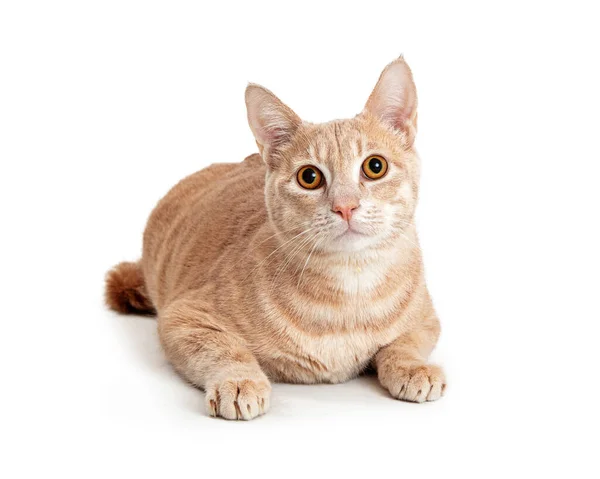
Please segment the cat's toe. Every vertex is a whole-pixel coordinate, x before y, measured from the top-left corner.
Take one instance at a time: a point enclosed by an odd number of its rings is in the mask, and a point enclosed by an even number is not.
[[[444,372],[439,366],[430,364],[402,364],[402,363],[387,371],[383,371],[378,375],[383,386],[387,388],[392,396],[398,399],[407,401],[416,402],[434,401],[440,398],[445,392],[446,382]]]
[[[211,416],[234,420],[249,420],[263,414],[269,409],[271,386],[267,381],[261,379],[257,380],[251,379],[226,379],[207,386],[205,399],[207,410]]]

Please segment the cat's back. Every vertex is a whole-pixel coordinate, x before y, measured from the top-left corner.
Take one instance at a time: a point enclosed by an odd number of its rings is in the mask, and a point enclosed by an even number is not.
[[[255,225],[264,224],[266,217],[263,192],[265,172],[264,162],[258,154],[253,154],[240,163],[224,163],[214,164],[183,179],[161,199],[149,217],[144,234],[142,266],[148,291],[153,302],[159,308],[167,296],[171,296],[176,284],[185,287],[185,276],[201,276],[201,271],[209,269],[220,256],[227,245],[237,241]],[[198,271],[187,271],[191,263]]]

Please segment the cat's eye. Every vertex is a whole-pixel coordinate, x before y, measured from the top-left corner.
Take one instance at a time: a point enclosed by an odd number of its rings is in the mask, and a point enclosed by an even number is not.
[[[320,187],[323,183],[323,175],[319,169],[313,166],[308,165],[301,168],[300,169],[297,174],[297,180],[300,185],[301,186],[306,189],[316,189]]]
[[[382,157],[378,155],[372,155],[363,162],[362,167],[363,172],[367,178],[375,180],[383,177],[387,172],[388,168],[388,164],[386,160]]]

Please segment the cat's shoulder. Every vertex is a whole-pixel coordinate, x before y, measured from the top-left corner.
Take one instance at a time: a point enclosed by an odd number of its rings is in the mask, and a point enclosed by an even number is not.
[[[264,163],[262,158],[259,153],[255,153],[248,156],[243,160],[243,164],[249,166],[262,166]]]
[[[259,154],[252,154],[244,159],[242,162],[220,163],[214,163],[190,175],[179,182],[174,189],[192,188],[197,190],[200,186],[202,190],[208,186],[215,186],[225,182],[236,180],[242,177],[248,176],[248,173],[255,173],[260,170],[259,175],[263,175],[264,162]]]

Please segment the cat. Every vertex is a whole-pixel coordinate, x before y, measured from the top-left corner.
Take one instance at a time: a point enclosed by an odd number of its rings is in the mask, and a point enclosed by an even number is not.
[[[112,309],[125,313],[157,314],[160,340],[166,356],[177,372],[192,384],[203,389],[208,414],[229,419],[253,419],[269,410],[272,381],[296,383],[339,383],[350,379],[372,366],[380,382],[395,399],[418,402],[437,400],[444,394],[446,383],[441,367],[426,362],[439,337],[440,326],[425,283],[421,253],[413,219],[419,190],[420,161],[414,147],[417,124],[417,95],[410,68],[402,56],[385,67],[362,112],[353,118],[316,125],[302,120],[269,90],[249,83],[245,95],[248,120],[259,151],[240,163],[214,164],[182,180],[157,204],[148,221],[143,240],[143,253],[140,262],[122,262],[106,274],[106,302]]]

